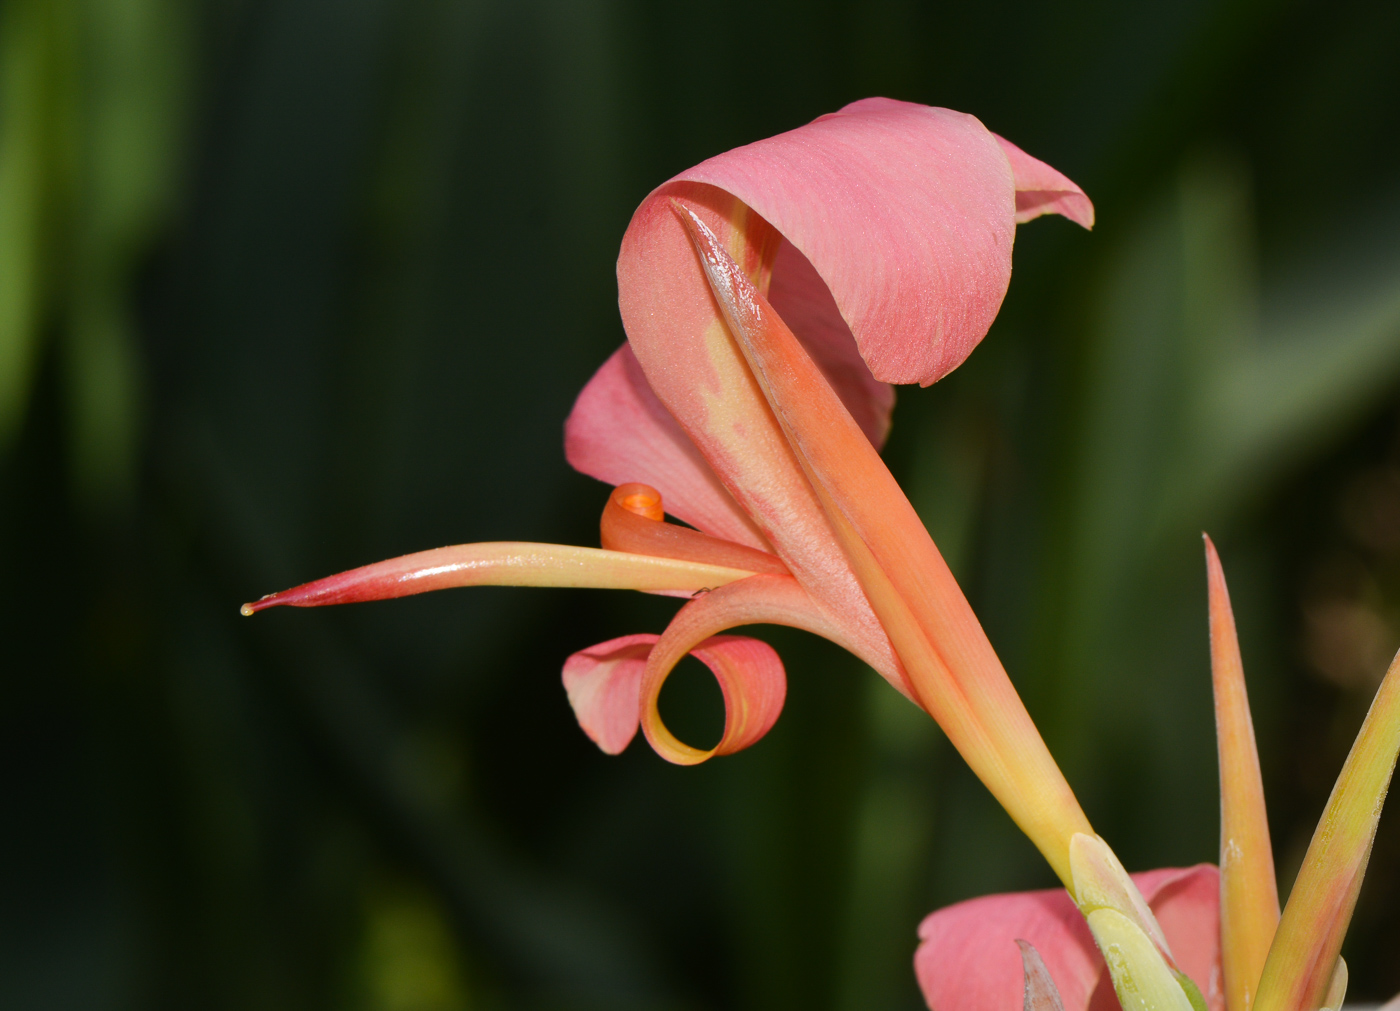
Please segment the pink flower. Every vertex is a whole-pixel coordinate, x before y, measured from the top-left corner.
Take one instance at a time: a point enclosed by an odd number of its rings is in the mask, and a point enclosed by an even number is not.
[[[630,588],[690,597],[664,632],[613,639],[569,657],[563,680],[581,725],[605,752],[621,752],[639,727],[667,760],[688,764],[751,745],[771,727],[783,704],[786,674],[774,652],[760,641],[721,634],[742,624],[777,623],[810,630],[848,648],[938,719],[976,770],[1059,868],[1067,873],[1067,840],[1089,827],[935,546],[878,455],[893,405],[892,382],[932,383],[958,365],[984,336],[1007,290],[1016,224],[1052,212],[1091,226],[1093,207],[1076,185],[959,112],[870,98],[793,131],[712,158],[659,187],[639,206],[625,234],[618,263],[619,303],[628,339],[584,388],[566,424],[566,455],[575,468],[617,486],[603,515],[601,549],[522,543],[460,545],[390,560],[265,597],[244,610],[350,602],[484,583]],[[657,714],[656,699],[673,665],[690,652],[710,666],[723,688],[727,715],[722,741],[707,751],[673,738]],[[695,529],[663,521],[666,512]]]

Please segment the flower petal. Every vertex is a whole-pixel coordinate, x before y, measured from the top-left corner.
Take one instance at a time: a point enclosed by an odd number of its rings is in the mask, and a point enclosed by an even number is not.
[[[1229,1011],[1249,1011],[1280,918],[1279,901],[1258,755],[1233,614],[1221,562],[1211,539],[1203,534],[1208,572],[1210,637],[1221,799],[1221,827],[1220,862],[1222,882],[1221,926],[1224,974]]]
[[[801,342],[873,445],[880,449],[888,434],[896,395],[893,386],[876,380],[860,354],[854,338],[825,283],[807,258],[792,243],[783,240],[774,257],[768,294],[770,302]]]
[[[1086,922],[1065,890],[1049,890],[979,897],[937,911],[927,916],[918,929],[920,943],[914,958],[915,971],[928,1006],[935,1011],[1006,1011],[1022,1002],[1024,968],[1014,940],[1023,939],[1035,946],[1057,986],[1067,1011],[1085,1011],[1104,967]]]
[[[726,724],[720,743],[706,751],[682,743],[663,725],[657,705],[662,686],[677,662],[700,643],[725,630],[747,624],[776,624],[799,628],[832,640],[870,665],[908,696],[905,676],[886,639],[875,630],[864,635],[851,635],[851,625],[831,619],[792,576],[758,575],[699,596],[681,609],[653,648],[642,683],[641,709],[643,730],[658,755],[676,764],[691,765],[750,746],[769,730],[781,707],[783,690],[777,686],[783,670],[774,653],[771,667],[765,657],[752,653],[731,653],[722,657],[728,664],[723,671],[711,664],[725,694]]]
[[[572,546],[521,542],[482,542],[423,551],[357,568],[269,595],[241,607],[246,616],[272,606],[310,607],[394,598],[446,588],[479,585],[579,587],[690,592],[711,588],[751,576],[750,572],[677,559]]]
[[[1015,186],[1012,167],[995,137],[974,117],[948,110],[879,98],[862,100],[797,129],[721,154],[679,175],[676,179],[709,184],[737,197],[802,252],[827,284],[875,378],[892,383],[932,383],[956,367],[984,336],[1000,306],[1009,281],[1015,224]]]
[[[565,455],[576,470],[613,485],[641,481],[661,491],[670,513],[704,532],[766,551],[769,544],[737,506],[695,444],[652,392],[630,347],[626,343],[607,360],[581,392],[565,424]]]
[[[1023,223],[1045,214],[1060,214],[1090,230],[1095,221],[1094,209],[1090,200],[1077,185],[1052,167],[1027,154],[1015,145],[998,135],[994,135],[1011,165],[1015,183],[1015,219],[1017,223]]]
[[[921,942],[915,956],[915,971],[928,1006],[936,1011],[1001,1011],[1022,1001],[1024,970],[1014,941],[1022,938],[1035,946],[1059,990],[1066,1011],[1084,1011],[1091,1007],[1107,1011],[1118,1006],[1101,957],[1085,922],[1070,896],[1061,889],[983,896],[936,911],[925,918],[917,931]],[[1218,876],[1214,866],[1202,865],[1184,869],[1164,869],[1130,875],[1155,915],[1182,968],[1202,990],[1212,1011],[1219,1011]]]
[[[648,654],[659,636],[652,634],[638,634],[613,639],[573,654],[564,663],[562,678],[570,704],[581,727],[603,752],[612,755],[620,754],[635,736],[639,723],[640,685]]]

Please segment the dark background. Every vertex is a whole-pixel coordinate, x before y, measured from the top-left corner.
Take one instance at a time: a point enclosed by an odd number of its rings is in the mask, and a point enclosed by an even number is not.
[[[14,1008],[679,1009],[917,1009],[910,959],[918,919],[937,906],[987,891],[1052,885],[1051,874],[927,720],[847,655],[796,633],[761,629],[788,663],[790,698],[777,728],[753,750],[691,770],[666,766],[639,741],[620,759],[600,755],[575,726],[558,679],[568,653],[618,634],[661,630],[674,603],[634,594],[488,588],[329,611],[237,615],[244,599],[343,568],[442,543],[511,538],[593,544],[606,489],[565,466],[560,427],[578,389],[621,339],[612,262],[631,210],[652,186],[703,158],[875,93],[962,109],[1081,182],[1098,206],[1094,233],[1051,218],[1020,229],[1011,293],[991,335],[963,368],[931,390],[902,390],[887,458],[940,542],[1094,823],[1133,870],[1214,859],[1218,826],[1200,529],[1215,535],[1232,582],[1285,890],[1400,630],[1400,4],[1381,2],[651,2],[619,0],[6,0],[0,21],[0,1001]],[[1385,815],[1347,948],[1354,999],[1386,999],[1400,986],[1400,814]],[[719,695],[701,673],[684,668],[662,703],[684,737],[718,733]]]

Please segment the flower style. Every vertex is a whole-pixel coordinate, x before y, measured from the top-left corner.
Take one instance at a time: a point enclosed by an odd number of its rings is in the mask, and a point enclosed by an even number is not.
[[[1209,1011],[1340,1009],[1347,988],[1347,968],[1339,953],[1364,872],[1387,783],[1400,745],[1400,655],[1391,665],[1321,819],[1281,919],[1259,764],[1233,615],[1220,559],[1212,542],[1206,537],[1211,650],[1221,794],[1220,870],[1211,865],[1152,871],[1131,876],[1157,919],[1179,969],[1197,984]],[[984,1011],[1014,1007],[1018,1000],[1037,1011],[1112,1011],[1117,1001],[1106,983],[1105,962],[1069,894],[1053,890],[975,898],[934,912],[921,924],[914,968],[930,1008]]]

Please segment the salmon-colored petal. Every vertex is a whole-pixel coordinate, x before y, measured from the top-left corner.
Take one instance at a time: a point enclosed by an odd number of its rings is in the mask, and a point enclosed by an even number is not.
[[[874,376],[885,382],[930,384],[958,366],[984,336],[1000,306],[1009,281],[1016,209],[1013,170],[995,137],[976,118],[949,110],[878,98],[862,100],[797,129],[721,154],[679,175],[676,179],[709,184],[737,197],[806,256],[830,290]]]
[[[693,442],[652,391],[630,347],[626,343],[607,360],[581,392],[565,424],[565,455],[576,470],[613,485],[639,481],[659,489],[671,514],[705,532],[766,551],[768,544],[749,518],[738,507]]]
[[[677,559],[572,546],[521,542],[482,542],[423,551],[357,568],[269,595],[241,607],[245,616],[273,606],[313,607],[394,598],[447,588],[478,585],[581,587],[654,591],[694,592],[750,577],[750,572]]]
[[[1024,978],[1022,960],[1015,940],[1026,940],[1035,947],[1060,993],[1066,1011],[1084,1011],[1105,967],[1082,915],[1065,891],[1057,889],[979,897],[936,911],[924,919],[917,932],[921,941],[914,958],[915,971],[927,1004],[934,1011],[1006,1011],[1022,1005]]]
[[[659,636],[652,634],[638,634],[613,639],[573,654],[564,663],[562,678],[570,704],[581,727],[603,752],[612,755],[620,754],[635,736],[639,723],[640,685],[648,654]]]
[[[1001,146],[1012,168],[1016,192],[1015,201],[1016,208],[1015,219],[1020,224],[1046,214],[1060,214],[1090,230],[1096,221],[1093,205],[1081,188],[1057,170],[1027,154],[1018,147],[998,135],[994,135]]]
[[[861,356],[849,327],[843,319],[827,286],[810,262],[793,244],[784,240],[774,256],[768,298],[814,360],[871,443],[878,449],[883,445],[889,431],[896,394],[893,387],[876,379]]]
[[[711,665],[725,694],[726,726],[720,743],[707,751],[682,743],[664,726],[657,705],[663,685],[677,662],[699,644],[728,629],[751,624],[775,624],[799,628],[830,639],[871,665],[897,688],[908,694],[904,673],[883,635],[851,635],[851,625],[833,620],[791,576],[758,575],[702,595],[681,609],[653,648],[643,678],[641,707],[643,731],[658,754],[672,763],[691,765],[750,746],[771,728],[783,701],[771,669],[756,661],[750,667],[734,666],[723,672]]]
[[[1000,1011],[1021,1006],[1025,971],[1016,941],[1023,938],[1035,947],[1060,993],[1066,1011],[1116,1011],[1118,1006],[1105,966],[1082,915],[1066,891],[1057,889],[979,897],[933,912],[921,923],[914,968],[926,1001],[933,1011]],[[1164,869],[1131,875],[1162,927],[1181,967],[1203,992],[1212,1011],[1222,1006],[1219,984],[1218,907],[1218,876],[1214,866],[1202,865],[1184,869]]]

